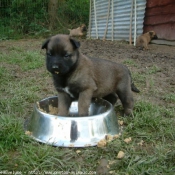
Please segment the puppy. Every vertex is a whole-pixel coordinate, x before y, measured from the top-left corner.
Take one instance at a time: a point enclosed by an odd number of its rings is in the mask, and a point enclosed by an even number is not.
[[[103,98],[109,101],[114,105],[117,100],[117,95],[121,101],[124,108],[124,113],[127,115],[131,114],[134,106],[134,102],[133,98],[132,91],[139,92],[132,81],[130,72],[126,66],[102,59],[96,58],[90,58],[84,55],[79,51],[80,43],[72,38],[68,35],[64,35],[60,34],[52,37],[46,40],[42,45],[42,49],[46,49],[46,66],[48,71],[52,74],[54,82],[55,87],[58,92],[58,111],[59,111],[58,115],[64,116],[68,115],[69,108],[73,100],[78,100],[78,110],[79,116],[88,116],[88,109],[90,105],[92,98]]]
[[[72,29],[68,29],[70,33],[69,35],[72,36],[82,36],[85,34],[83,32],[87,31],[86,25],[84,24],[81,25],[81,26],[75,29],[70,30]]]
[[[150,31],[148,32],[143,34],[137,38],[136,43],[136,47],[141,47],[141,49],[146,50],[148,50],[148,46],[149,42],[153,39],[157,39],[158,38],[155,32],[154,31]]]

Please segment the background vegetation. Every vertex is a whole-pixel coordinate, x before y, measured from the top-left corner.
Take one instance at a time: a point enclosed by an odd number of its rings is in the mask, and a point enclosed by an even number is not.
[[[68,33],[68,28],[72,28],[77,27],[84,22],[88,26],[89,12],[89,0],[59,0],[58,2],[57,15],[54,20],[54,27],[51,26],[51,20],[49,16],[49,0],[36,0],[38,1],[32,0],[0,0],[0,40],[4,39],[15,38],[23,38],[29,36],[36,37],[46,35],[51,35],[57,33]]]

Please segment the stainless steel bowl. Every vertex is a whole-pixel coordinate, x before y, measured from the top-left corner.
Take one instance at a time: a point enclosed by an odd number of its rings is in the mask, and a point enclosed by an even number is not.
[[[68,147],[80,147],[95,146],[100,140],[105,138],[106,135],[115,135],[119,133],[118,119],[115,112],[113,106],[109,102],[102,99],[96,99],[92,101],[89,110],[89,116],[78,117],[78,102],[76,101],[72,102],[71,106],[69,110],[70,116],[61,116],[53,115],[49,114],[49,106],[57,107],[58,103],[58,97],[54,96],[55,97],[50,97],[42,100],[34,105],[34,110],[31,116],[26,120],[25,125],[25,131],[33,138],[38,141],[55,146]]]

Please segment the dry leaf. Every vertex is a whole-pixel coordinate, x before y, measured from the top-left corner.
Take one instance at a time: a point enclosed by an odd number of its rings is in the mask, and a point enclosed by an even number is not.
[[[115,171],[109,171],[109,174],[115,174]]]
[[[39,108],[40,106],[40,105],[38,101],[36,103]]]
[[[132,141],[131,137],[124,139],[124,142],[128,144],[129,143]]]
[[[117,162],[115,160],[111,161],[110,160],[108,161],[109,165],[111,165]]]
[[[97,143],[97,147],[105,147],[106,145],[106,141],[107,140],[103,139],[101,140]]]
[[[25,134],[31,136],[32,134],[33,133],[29,131],[25,131]]]
[[[113,140],[113,136],[111,135],[107,135],[106,134],[105,139],[110,142],[111,141]]]
[[[137,142],[138,145],[143,146],[144,141],[142,139],[138,144]]]
[[[51,105],[49,105],[49,114],[53,115],[57,115],[58,113],[58,108],[54,107]]]
[[[120,136],[121,135],[117,134],[113,136],[113,139],[116,139],[120,137]]]
[[[118,155],[117,156],[118,159],[122,159],[124,157],[125,153],[123,151],[119,151]]]
[[[77,155],[78,154],[82,152],[79,150],[76,151]]]
[[[122,126],[124,123],[124,121],[120,120],[118,120],[119,125]]]

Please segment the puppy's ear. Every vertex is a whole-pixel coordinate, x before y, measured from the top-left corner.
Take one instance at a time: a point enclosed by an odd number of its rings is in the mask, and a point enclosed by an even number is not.
[[[70,38],[70,42],[71,42],[75,50],[76,49],[80,47],[80,42],[75,40],[75,39]]]
[[[50,38],[46,40],[42,45],[41,49],[47,49],[47,46],[50,40]]]

